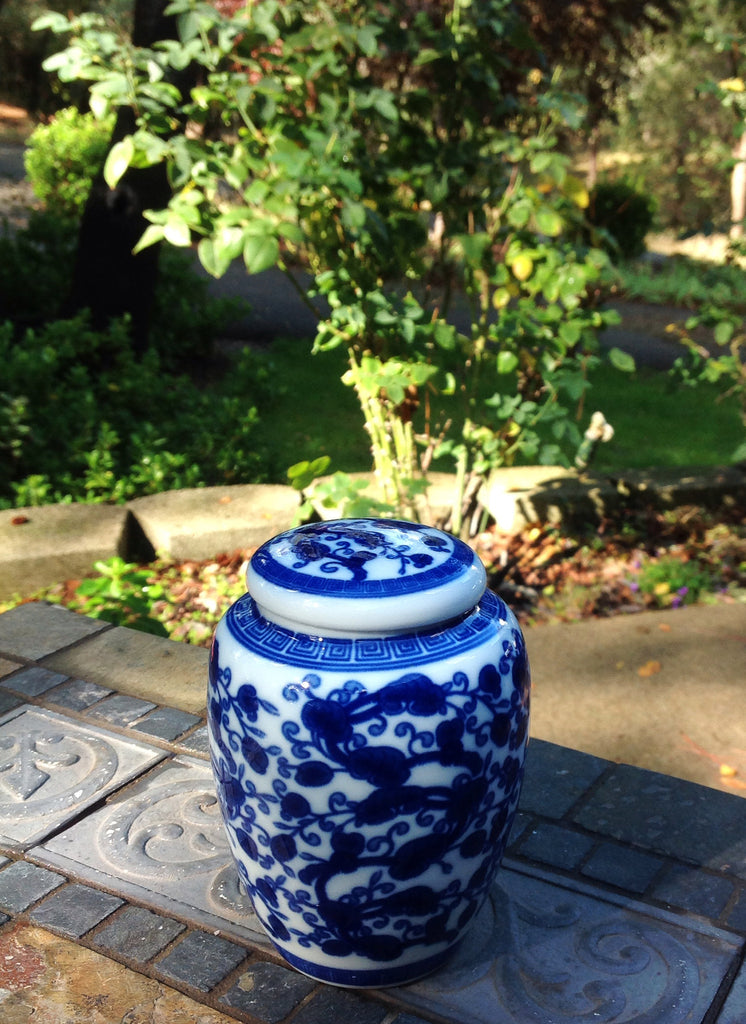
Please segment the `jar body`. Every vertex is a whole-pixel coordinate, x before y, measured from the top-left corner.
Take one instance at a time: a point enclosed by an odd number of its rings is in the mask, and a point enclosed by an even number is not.
[[[499,598],[487,591],[475,609],[448,626],[386,637],[326,638],[289,630],[264,619],[248,594],[231,607],[217,628],[211,653],[208,710],[211,758],[223,817],[239,874],[275,947],[294,967],[326,983],[362,987],[403,984],[429,973],[445,959],[483,903],[502,858],[519,799],[528,729],[530,675],[523,637],[515,617]]]

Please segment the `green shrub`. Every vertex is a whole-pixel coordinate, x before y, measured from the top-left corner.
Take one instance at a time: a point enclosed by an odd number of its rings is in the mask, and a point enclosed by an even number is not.
[[[106,333],[93,332],[82,317],[52,323],[17,340],[11,324],[0,327],[0,362],[3,366],[3,392],[0,396],[0,508],[69,500],[121,502],[136,496],[182,487],[258,481],[266,478],[266,458],[256,439],[257,399],[271,396],[270,377],[249,350],[226,377],[225,385],[204,393],[187,377],[165,372],[154,349],[139,361],[134,358],[126,325],[118,322]]]
[[[96,120],[91,113],[81,113],[73,106],[60,111],[46,124],[39,125],[30,135],[25,153],[25,168],[34,192],[50,212],[73,216],[82,213],[94,176],[104,163],[114,119]]]
[[[624,181],[610,181],[597,184],[591,193],[587,214],[590,224],[597,229],[601,229],[598,241],[614,255],[627,259],[641,255],[645,248],[645,239],[654,222],[655,204],[651,198],[639,192],[630,184]]]

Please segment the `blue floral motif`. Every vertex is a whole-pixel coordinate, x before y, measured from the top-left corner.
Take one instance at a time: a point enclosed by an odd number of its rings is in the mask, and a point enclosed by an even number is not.
[[[291,568],[302,569],[317,561],[319,571],[326,574],[332,574],[342,570],[348,571],[352,580],[365,580],[368,575],[366,564],[380,557],[399,562],[398,575],[405,576],[411,567],[418,571],[432,564],[434,557],[426,552],[412,552],[410,545],[393,543],[385,532],[362,526],[329,527],[322,524],[304,532],[295,531],[290,541],[291,546],[297,558]],[[421,542],[433,550],[447,551],[448,543],[446,536],[433,534],[421,536]]]
[[[310,524],[279,535],[260,547],[252,558],[251,567],[257,576],[273,584],[308,593],[331,594],[343,593],[348,597],[390,597],[442,586],[470,571],[474,563],[474,553],[467,545],[432,528],[420,524],[362,519]]]
[[[236,680],[230,667],[221,665],[218,639],[211,652],[209,718],[212,760],[220,802],[243,880],[270,935],[283,953],[286,941],[338,960],[343,981],[345,957],[365,957],[380,964],[393,963],[415,947],[421,947],[423,962],[454,943],[482,903],[503,853],[518,800],[527,732],[529,675],[523,639],[517,627],[501,645],[499,661],[484,664],[472,680],[461,670],[441,684],[422,671],[408,671],[379,689],[369,690],[361,679],[350,678],[325,694],[317,672],[286,683],[274,704],[260,697],[255,680]],[[303,557],[328,557],[317,549],[304,548]]]

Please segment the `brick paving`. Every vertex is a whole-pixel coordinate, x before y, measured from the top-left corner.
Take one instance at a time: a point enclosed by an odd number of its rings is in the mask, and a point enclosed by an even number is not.
[[[352,992],[318,984],[289,968],[269,945],[237,883],[214,799],[203,716],[196,704],[196,672],[206,670],[206,651],[197,655],[178,644],[144,638],[157,666],[167,666],[168,684],[126,664],[101,664],[101,650],[136,651],[139,637],[46,605],[26,605],[0,617],[0,1016],[5,1024],[32,1024],[34,1019],[107,1024],[138,1012],[142,1021],[266,1024],[420,1024],[431,1022],[461,1024],[577,1024],[592,1020],[669,1024],[742,1024],[746,1017],[746,801],[702,786],[534,739],[529,746],[526,783],[507,858],[487,904],[450,962],[429,978],[390,991]]]

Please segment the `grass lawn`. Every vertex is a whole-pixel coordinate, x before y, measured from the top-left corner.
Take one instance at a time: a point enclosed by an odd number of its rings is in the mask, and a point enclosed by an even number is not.
[[[642,369],[630,375],[605,364],[591,375],[591,389],[586,393],[581,425],[584,429],[593,410],[600,409],[615,429],[613,441],[599,447],[595,468],[610,472],[655,466],[686,466],[727,464],[744,436],[735,401],[717,401],[718,393],[714,387],[687,388],[664,372]],[[343,350],[312,355],[310,341],[287,339],[273,343],[267,355],[279,393],[262,413],[261,434],[270,448],[273,478],[284,481],[285,471],[292,463],[326,454],[332,457],[331,471],[360,471],[370,469],[370,456],[362,419],[353,390],[340,383],[346,364]],[[437,468],[451,470],[448,462]]]

